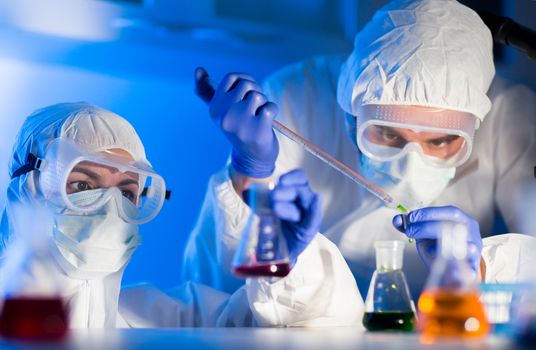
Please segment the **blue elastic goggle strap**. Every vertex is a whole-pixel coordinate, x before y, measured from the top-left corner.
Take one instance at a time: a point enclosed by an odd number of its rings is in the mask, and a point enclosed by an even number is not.
[[[42,161],[43,160],[30,153],[29,153],[27,157],[26,163],[14,172],[11,178],[13,179],[29,172],[40,168]]]

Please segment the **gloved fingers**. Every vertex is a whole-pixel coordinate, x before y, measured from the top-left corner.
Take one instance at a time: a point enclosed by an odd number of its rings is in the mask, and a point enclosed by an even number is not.
[[[279,184],[279,185],[275,187],[271,194],[272,201],[273,203],[280,202],[291,202],[298,206],[299,209],[303,211],[307,211],[311,205],[312,199],[314,198],[315,194],[308,185],[284,186]]]
[[[295,223],[301,221],[301,211],[294,202],[286,202],[282,201],[273,203],[273,208],[274,212],[279,219]]]
[[[438,245],[438,241],[433,239],[422,239],[416,241],[416,245],[418,252],[421,257],[427,264],[431,263],[431,260],[436,257],[437,253]]]
[[[478,271],[479,266],[481,257],[481,249],[478,245],[473,243],[468,243],[467,259],[470,265],[474,271]]]
[[[308,184],[307,185],[303,185],[299,186],[296,187],[297,193],[297,197],[299,206],[304,210],[308,210],[312,203],[312,201],[316,195],[312,190]]]
[[[405,233],[405,231],[403,225],[404,224],[403,222],[402,215],[404,214],[400,214],[393,217],[392,222],[393,226],[399,231],[403,233]]]
[[[216,92],[217,94],[220,89],[223,94],[225,94],[229,92],[235,87],[236,87],[237,82],[241,80],[252,81],[256,81],[253,77],[248,74],[244,73],[227,73],[221,81]]]
[[[238,102],[235,100],[229,100],[228,93],[231,88],[241,79],[252,81],[255,81],[252,77],[246,74],[242,73],[228,73],[222,80],[219,84],[215,91],[214,95],[211,100],[209,106],[210,115],[214,118],[220,117],[221,111],[227,111],[233,103]]]
[[[456,207],[452,206],[446,206],[442,207],[428,207],[420,209],[415,210],[409,213],[408,220],[410,224],[421,222],[430,221],[449,221],[466,224],[473,220],[472,218],[460,209]]]
[[[295,170],[290,171],[280,176],[278,185],[287,186],[304,185],[308,184],[308,179],[306,175],[303,171],[299,169],[295,169]]]
[[[322,197],[318,194],[313,193],[313,197],[311,198],[309,207],[305,213],[302,223],[302,226],[308,228],[316,228],[315,232],[310,232],[314,235],[320,226],[322,219]]]
[[[230,133],[236,134],[240,129],[246,135],[239,136],[239,139],[245,139],[245,136],[249,136],[255,128],[255,115],[257,108],[265,103],[266,99],[263,94],[255,90],[251,90],[257,84],[253,82],[241,80],[238,84],[235,92],[231,92],[228,102],[234,101],[234,105],[229,107],[230,113],[225,114],[220,121],[221,127],[224,130]],[[241,101],[239,99],[242,94],[250,96]]]
[[[292,202],[295,201],[298,195],[297,190],[295,186],[284,186],[280,184],[278,184],[271,193],[271,198],[273,202],[284,201],[288,202]]]
[[[408,225],[405,231],[406,236],[417,240],[420,239],[439,239],[446,225],[450,225],[450,223],[443,221],[429,221],[427,222],[421,222],[413,224]],[[482,240],[478,230],[478,234],[467,234],[467,242],[481,248],[482,246]]]
[[[252,92],[257,92],[261,93],[262,89],[257,82],[253,80],[239,79],[235,83],[227,93],[227,99],[231,101],[237,102],[242,101],[246,101],[246,96]],[[256,107],[254,108],[248,104],[248,109],[254,114]]]
[[[266,104],[267,100],[266,96],[258,90],[251,90],[247,91],[244,98],[242,102],[243,103],[247,104],[247,106],[248,110],[252,111],[254,116],[259,116],[258,112],[261,107],[265,104]]]
[[[443,221],[428,221],[424,222],[419,222],[412,224],[408,225],[404,233],[405,233],[407,237],[417,239],[439,239],[441,235],[442,230],[444,230],[446,223]]]
[[[274,119],[275,119],[279,111],[278,105],[272,102],[266,102],[256,109],[256,113],[255,113],[259,118],[259,123],[262,125],[268,125],[272,127]]]

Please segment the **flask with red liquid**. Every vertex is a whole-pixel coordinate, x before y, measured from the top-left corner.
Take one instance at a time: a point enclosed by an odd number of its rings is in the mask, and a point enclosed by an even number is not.
[[[270,200],[270,193],[273,188],[273,183],[252,183],[249,189],[244,196],[251,210],[251,212],[244,230],[243,230],[240,243],[233,260],[233,270],[236,275],[243,277],[285,277],[290,271],[289,254],[286,240],[282,234],[281,223],[277,217],[273,212]]]
[[[51,218],[45,208],[31,207],[33,208],[14,207],[9,218],[14,237],[9,243],[3,256],[0,273],[0,333],[2,337],[28,341],[54,341],[63,339],[67,335],[68,325],[68,319],[66,305],[60,295],[60,291],[54,273],[57,268],[52,257],[50,247],[50,235],[46,233],[52,228]]]

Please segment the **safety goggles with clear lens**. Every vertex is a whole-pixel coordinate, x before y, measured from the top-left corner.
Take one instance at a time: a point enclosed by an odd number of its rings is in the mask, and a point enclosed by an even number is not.
[[[110,200],[114,199],[118,207],[119,215],[126,221],[138,224],[146,223],[155,217],[160,210],[167,195],[164,179],[153,171],[150,165],[144,162],[135,162],[128,157],[111,151],[95,152],[90,152],[68,139],[59,138],[54,140],[47,148],[45,156],[41,160],[34,156],[34,168],[39,170],[39,186],[44,197],[56,206],[82,213],[89,213],[97,211],[106,205]],[[14,177],[19,176],[21,172],[15,172]]]
[[[356,117],[356,139],[358,147],[367,157],[379,161],[391,161],[403,157],[409,152],[415,152],[421,155],[424,162],[437,167],[455,167],[464,163],[470,156],[472,149],[474,133],[478,125],[478,119],[468,113],[442,109],[410,106],[370,105],[365,105],[358,109]]]

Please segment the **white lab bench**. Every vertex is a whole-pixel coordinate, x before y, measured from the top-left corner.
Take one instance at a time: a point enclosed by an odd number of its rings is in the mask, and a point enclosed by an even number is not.
[[[107,330],[85,329],[71,330],[69,335],[62,343],[30,342],[11,341],[4,339],[0,339],[0,349],[101,349],[105,350],[122,349],[231,349],[238,350],[261,349],[298,349],[302,350],[319,349],[330,350],[349,349],[400,350],[436,349],[509,350],[531,348],[518,345],[506,337],[494,335],[478,340],[464,341],[448,341],[432,344],[422,344],[417,333],[381,333],[361,332],[353,328],[182,328],[180,329],[113,329]]]

